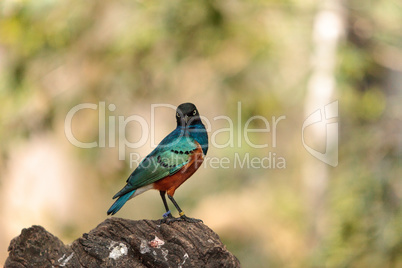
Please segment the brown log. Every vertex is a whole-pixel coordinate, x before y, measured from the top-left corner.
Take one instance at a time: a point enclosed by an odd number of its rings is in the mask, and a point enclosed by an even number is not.
[[[62,241],[48,232],[42,226],[34,226],[22,230],[21,234],[12,240],[8,249],[9,255],[5,263],[5,268],[17,267],[183,267],[241,267],[238,259],[226,249],[215,232],[202,223],[189,223],[182,221],[175,222],[168,224],[160,224],[159,221],[145,220],[134,221],[120,218],[109,218],[92,230],[76,240],[70,245],[64,245]]]

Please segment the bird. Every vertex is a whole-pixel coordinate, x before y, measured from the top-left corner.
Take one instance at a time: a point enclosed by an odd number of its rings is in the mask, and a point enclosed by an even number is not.
[[[151,189],[159,190],[166,211],[163,215],[162,222],[169,223],[174,221],[183,220],[189,222],[198,222],[202,220],[191,218],[186,216],[173,197],[175,192],[178,187],[194,174],[196,170],[200,167],[208,150],[208,135],[205,127],[201,120],[200,115],[196,107],[193,103],[183,103],[178,106],[176,110],[176,128],[162,140],[156,148],[142,160],[138,166],[131,174],[128,178],[124,187],[112,197],[117,199],[106,213],[109,215],[113,215],[119,211],[128,200]],[[179,213],[179,218],[173,217],[166,200],[166,194]]]

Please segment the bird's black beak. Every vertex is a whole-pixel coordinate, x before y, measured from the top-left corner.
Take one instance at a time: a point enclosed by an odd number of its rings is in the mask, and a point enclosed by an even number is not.
[[[188,115],[185,115],[184,118],[185,123],[187,126],[189,119]]]

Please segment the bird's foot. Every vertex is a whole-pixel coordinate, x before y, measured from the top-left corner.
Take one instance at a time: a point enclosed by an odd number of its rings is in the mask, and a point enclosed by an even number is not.
[[[172,216],[170,217],[164,218],[159,220],[159,224],[170,224],[170,223],[178,220],[180,218],[175,218]]]
[[[173,217],[170,211],[167,211],[167,212],[163,214],[163,219],[160,220],[160,224],[165,223],[169,224],[172,221],[174,221],[174,219],[177,219]]]
[[[183,214],[184,215],[179,216],[181,217],[176,219],[181,220],[191,223],[196,223],[200,222],[202,223],[204,222],[200,219],[198,219],[187,217],[187,216]]]
[[[176,218],[171,215],[170,211],[169,211],[164,214],[163,215],[163,219],[160,220],[160,224],[165,223],[165,224],[169,224],[173,222],[181,221],[185,221],[190,223],[194,223],[203,222],[202,220],[188,217],[183,213],[179,213],[181,214],[179,218]]]

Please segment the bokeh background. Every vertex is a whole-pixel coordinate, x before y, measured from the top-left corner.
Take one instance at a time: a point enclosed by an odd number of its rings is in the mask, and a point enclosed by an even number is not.
[[[189,101],[196,104],[201,114],[210,121],[209,132],[215,143],[210,146],[208,157],[229,158],[229,169],[207,163],[177,191],[175,197],[189,216],[200,218],[219,235],[229,250],[239,258],[243,267],[402,267],[402,183],[401,179],[402,57],[402,2],[397,0],[327,0],[207,1],[185,0],[159,1],[93,1],[61,0],[23,1],[1,0],[0,8],[0,266],[6,260],[8,243],[25,228],[38,223],[68,244],[106,219],[106,211],[112,203],[111,197],[121,188],[131,171],[129,153],[138,153],[143,157],[167,134],[175,127],[174,110],[166,108],[155,109],[155,137],[139,148],[125,148],[126,160],[118,160],[120,135],[132,142],[138,141],[146,131],[139,122],[129,122],[123,132],[119,131],[119,119],[139,114],[151,126],[151,104],[178,104]],[[334,101],[338,101],[338,117],[328,121],[339,125],[338,145],[333,138],[326,144],[327,133],[325,121],[305,129],[305,141],[310,147],[339,159],[336,167],[325,164],[308,153],[302,143],[302,123],[311,113]],[[164,211],[158,192],[150,191],[127,203],[116,216],[132,219],[159,219]],[[247,119],[258,114],[272,123],[272,117],[285,116],[275,131],[248,133],[250,140],[256,144],[269,144],[264,148],[254,148],[245,142],[243,132]],[[71,129],[77,139],[84,142],[106,140],[105,145],[87,149],[74,146],[65,136],[65,119],[71,108],[84,103],[94,103],[98,108],[81,110],[73,117]],[[237,156],[260,159],[270,155],[285,161],[285,166],[235,166]],[[266,126],[262,120],[252,120],[248,127],[262,129]],[[226,116],[233,120],[233,132],[219,130],[231,127],[228,121],[217,116]]]

